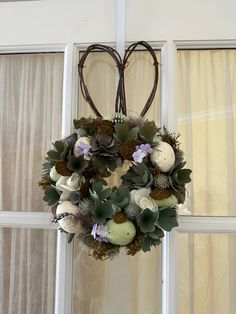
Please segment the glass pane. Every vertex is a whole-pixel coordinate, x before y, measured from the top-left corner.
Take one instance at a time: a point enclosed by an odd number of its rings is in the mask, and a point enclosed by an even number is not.
[[[222,234],[179,234],[180,239],[179,280],[179,314],[234,314],[236,307],[236,301],[235,297],[236,285],[236,235]]]
[[[63,54],[59,53],[51,53],[53,54],[15,55],[0,55],[0,149],[1,153],[0,168],[0,210],[29,211],[38,211],[49,210],[43,205],[42,196],[43,196],[42,189],[39,189],[38,183],[41,179],[42,168],[41,166],[43,158],[50,147],[51,142],[61,137],[62,88],[63,78]]]
[[[202,50],[198,51],[178,51],[177,59],[178,61],[178,126],[182,136],[181,138],[182,148],[186,153],[186,158],[189,167],[193,169],[192,179],[193,179],[190,189],[191,200],[189,206],[185,206],[183,214],[188,210],[194,215],[236,215],[236,195],[235,191],[236,181],[236,156],[235,152],[236,142],[236,82],[235,78],[236,68],[236,50]]]
[[[94,52],[86,59],[86,68],[84,71],[85,81],[95,104],[103,116],[113,113],[115,109],[116,77],[116,68],[111,57],[108,54],[99,52]],[[148,53],[143,51],[137,51],[130,57],[128,66],[125,71],[126,98],[128,115],[137,117],[141,112],[148,97],[153,85],[154,71],[153,63],[152,59]],[[155,120],[158,124],[160,121],[160,85],[159,83],[156,96],[152,105],[146,116],[149,120]],[[79,92],[79,116],[88,116],[93,113],[83,98],[82,94]],[[159,63],[160,61],[160,53],[158,50],[156,53]]]
[[[74,263],[73,267],[74,271],[73,276],[74,280],[73,287],[73,314],[81,313],[92,314],[102,314],[107,313],[118,314],[122,313],[133,314],[161,314],[161,245],[149,253],[139,253],[133,257],[129,257],[123,254],[116,256],[114,260],[105,262],[97,261],[92,257],[88,257],[88,252],[79,244],[77,239],[74,239]]]
[[[52,314],[54,310],[55,268],[56,254],[56,230],[26,229],[18,229],[0,228],[0,313],[7,314]]]

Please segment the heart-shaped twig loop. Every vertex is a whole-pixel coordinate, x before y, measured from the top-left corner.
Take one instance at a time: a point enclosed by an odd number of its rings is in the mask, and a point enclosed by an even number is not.
[[[154,80],[153,87],[144,107],[140,113],[140,117],[142,117],[146,114],[150,107],[152,103],[155,96],[158,84],[158,61],[155,53],[153,49],[147,42],[143,41],[139,41],[129,46],[126,51],[123,60],[117,51],[111,47],[105,45],[97,44],[90,45],[82,56],[78,65],[78,69],[80,80],[80,86],[83,97],[87,101],[97,117],[102,117],[90,95],[84,79],[84,64],[90,52],[95,51],[102,51],[108,53],[113,59],[115,63],[118,70],[119,76],[118,84],[115,103],[115,112],[120,112],[127,115],[126,99],[125,86],[124,73],[125,69],[128,65],[128,61],[131,55],[135,50],[139,46],[143,46],[150,54],[153,60],[154,70]]]

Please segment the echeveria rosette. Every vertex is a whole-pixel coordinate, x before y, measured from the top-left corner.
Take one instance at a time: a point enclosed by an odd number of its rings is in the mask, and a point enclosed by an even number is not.
[[[143,157],[144,158],[153,152],[153,149],[150,144],[140,144],[142,145],[137,145],[135,149],[136,149],[132,156],[133,156],[134,161],[140,163],[144,162],[143,161]]]
[[[185,167],[186,162],[181,162],[183,163],[176,164],[171,170],[169,174],[169,179],[171,187],[175,190],[175,191],[179,189],[180,191],[187,183],[191,182],[190,173],[191,175],[192,170],[190,169],[183,169],[184,165]]]
[[[117,153],[118,150],[115,144],[115,138],[114,140],[113,136],[109,136],[105,134],[99,133],[92,139],[91,146],[91,150],[92,154],[102,156],[109,157],[113,157],[113,155]]]
[[[124,184],[129,186],[133,186],[137,188],[141,188],[143,187],[147,188],[151,187],[154,181],[153,175],[152,174],[149,168],[143,163],[138,163],[131,166],[125,175],[121,176],[121,178]]]

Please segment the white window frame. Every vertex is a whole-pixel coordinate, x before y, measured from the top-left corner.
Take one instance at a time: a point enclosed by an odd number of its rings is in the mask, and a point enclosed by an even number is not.
[[[170,233],[166,233],[162,246],[162,314],[178,314],[178,259],[179,233],[236,233],[236,217],[214,217],[180,216],[179,223],[179,227],[174,230]],[[165,125],[174,132],[177,128],[177,99],[176,95],[177,87],[176,62],[177,49],[226,48],[236,48],[236,40],[207,40],[205,41],[160,41],[150,42],[154,49],[161,49],[161,126]],[[64,66],[62,114],[62,138],[70,133],[72,118],[77,116],[77,95],[78,78],[77,65],[80,50],[86,48],[90,43],[81,45],[70,43],[71,44],[40,45],[0,46],[0,54],[17,53],[64,52]],[[73,263],[73,246],[67,244],[67,235],[58,231],[57,236],[57,253],[55,293],[55,314],[59,314],[72,313],[72,285]],[[57,225],[50,223],[50,213],[40,212],[20,212],[0,211],[0,227],[19,228],[57,229]],[[104,44],[115,46],[113,42]]]
[[[179,297],[178,293],[179,289],[179,237],[180,233],[215,233],[236,234],[236,217],[229,217],[223,216],[219,217],[215,216],[179,216],[179,226],[170,233],[166,233],[163,243],[162,252],[162,263],[163,267],[162,272],[163,279],[162,294],[162,314],[179,314]],[[174,131],[178,130],[177,129],[177,66],[176,62],[178,49],[227,49],[232,48],[236,49],[236,40],[197,40],[193,41],[178,41],[170,42],[168,46],[168,55],[166,52],[167,68],[167,74],[168,80],[163,84],[167,84],[166,89],[169,96],[169,105],[172,112],[168,111],[164,121],[168,121],[168,128]]]

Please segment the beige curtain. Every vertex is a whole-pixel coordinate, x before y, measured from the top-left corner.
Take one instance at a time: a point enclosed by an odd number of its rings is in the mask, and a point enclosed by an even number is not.
[[[177,59],[178,71],[178,126],[182,135],[181,139],[182,147],[185,152],[189,167],[193,169],[193,182],[189,189],[189,201],[183,208],[182,214],[187,214],[209,216],[236,216],[236,156],[235,152],[236,142],[236,50],[201,50],[199,51],[178,51]],[[234,314],[236,309],[235,293],[236,289],[236,254],[235,235],[219,234],[180,234],[180,263],[179,276],[180,280],[179,293],[179,314]]]
[[[42,194],[38,187],[38,182],[41,178],[42,168],[42,161],[52,142],[60,138],[61,134],[62,92],[63,70],[63,54],[59,53],[55,54],[15,55],[0,55],[0,150],[1,154],[0,165],[0,210],[27,211],[48,211],[47,207],[43,205]]]
[[[0,184],[0,210],[17,211],[48,211],[47,207],[43,205],[42,194],[38,186],[38,182],[41,178],[41,165],[43,157],[50,146],[51,142],[61,137],[61,115],[63,68],[63,54],[49,54],[0,55]],[[56,230],[36,230],[0,228],[0,314],[52,314],[54,310],[56,244]]]
[[[202,50],[200,51],[178,51],[178,124],[179,130],[182,134],[181,139],[182,147],[185,152],[189,167],[193,168],[193,181],[190,192],[192,200],[191,211],[192,215],[217,215],[236,216],[236,155],[235,151],[236,143],[236,50]]]
[[[127,314],[156,314],[161,313],[161,246],[154,249],[149,253],[140,253],[134,257],[127,257],[124,252],[112,261],[102,262],[96,261],[80,248],[79,244],[75,240],[74,247],[75,256],[74,261],[73,314],[79,313],[94,314],[116,314],[120,313]],[[111,61],[110,57],[100,53],[94,53],[88,59],[86,71],[86,79],[93,98],[103,116],[114,112],[115,87],[115,68]],[[153,68],[151,60],[147,53],[139,51],[132,58],[126,71],[126,81],[127,105],[129,114],[133,116],[138,116],[152,87],[153,73]],[[147,116],[150,119],[154,120],[158,123],[160,119],[160,101],[159,89],[154,103]],[[80,116],[88,116],[91,112],[85,102],[80,97],[79,108]],[[110,180],[110,184],[118,184],[120,172]],[[160,61],[160,55],[157,51],[157,56]]]

